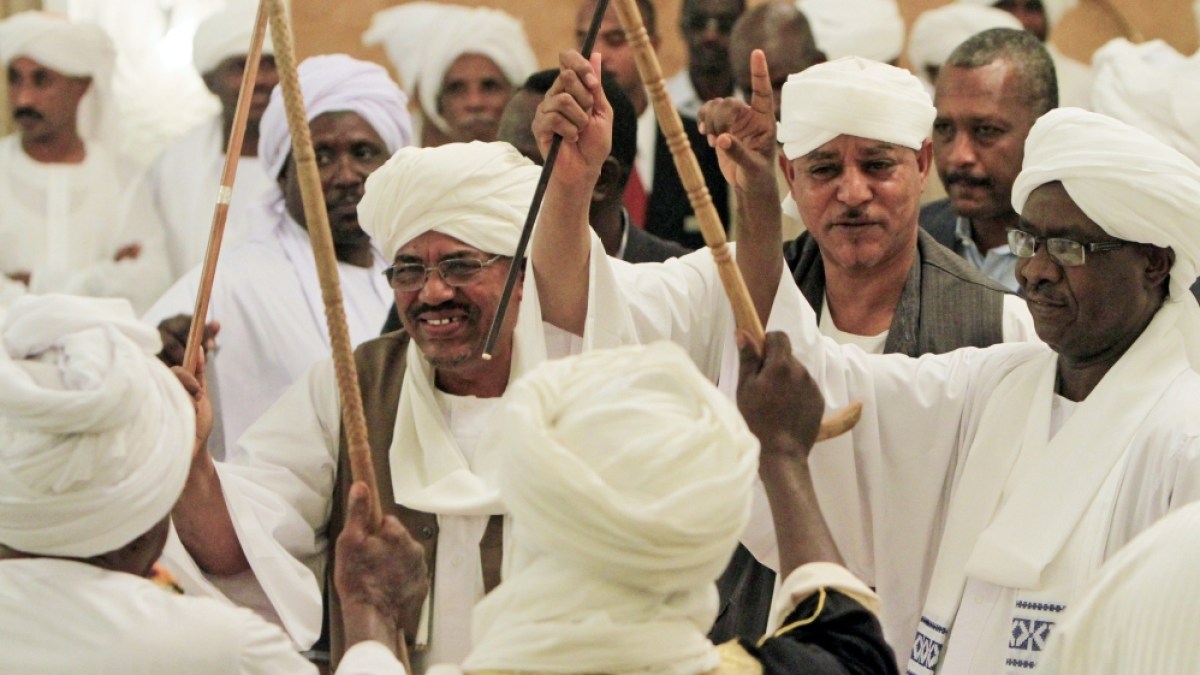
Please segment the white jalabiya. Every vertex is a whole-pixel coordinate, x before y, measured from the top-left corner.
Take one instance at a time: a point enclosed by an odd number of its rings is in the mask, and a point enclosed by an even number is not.
[[[195,429],[195,414],[190,399],[171,373],[153,357],[162,346],[156,331],[139,323],[127,302],[52,295],[20,298],[4,315],[0,356],[0,544],[28,553],[70,557],[89,557],[116,550],[151,529],[169,513],[182,489],[188,472]]]
[[[208,319],[221,322],[218,347],[209,364],[210,382],[217,388],[216,413],[220,419],[222,438],[215,439],[227,453],[245,430],[294,382],[319,361],[329,356],[331,349],[311,245],[307,232],[286,213],[281,202],[266,210],[259,204],[259,224],[250,240],[223,251],[210,300]],[[337,265],[351,342],[356,345],[378,335],[392,303],[392,293],[382,273],[387,263],[376,250],[370,268],[341,263]],[[200,268],[193,268],[151,307],[142,320],[154,325],[174,315],[192,313],[199,284]]]
[[[1192,504],[1165,517],[1112,557],[1089,583],[1087,592],[1055,628],[1049,649],[1038,672],[1053,675],[1080,673],[1115,675],[1122,673],[1152,673],[1164,675],[1190,675],[1200,663],[1200,642],[1195,639],[1195,627],[1200,624],[1200,576],[1195,562],[1200,554],[1200,504]]]
[[[475,646],[464,670],[702,673],[715,668],[720,661],[706,633],[717,614],[715,579],[720,575],[749,516],[752,484],[758,467],[758,444],[733,404],[705,380],[679,346],[663,343],[594,352],[542,365],[510,387],[485,456],[497,462],[501,493],[514,522],[503,584],[479,604],[474,617]]]
[[[850,56],[857,56],[884,63],[892,62],[900,57],[905,38],[905,25],[895,0],[797,0],[796,6],[808,19],[817,46],[831,61]]]
[[[176,280],[203,261],[207,247],[215,204],[225,159],[225,142],[220,114],[196,127],[165,150],[150,169],[148,176],[156,207],[163,221],[167,254],[171,267],[171,280]],[[259,203],[267,192],[277,189],[258,158],[242,156],[239,161],[223,237],[222,250],[226,251],[248,239],[252,230]]]
[[[521,22],[503,11],[484,7],[471,8],[440,3],[415,2],[379,11],[373,16],[371,26],[363,37],[364,45],[382,45],[400,76],[401,82],[410,97],[417,96],[425,116],[444,132],[449,132],[449,125],[440,113],[438,103],[447,69],[463,54],[477,54],[487,57],[500,69],[511,85],[516,86],[537,69],[537,63]]]
[[[1086,109],[1091,107],[1093,83],[1094,78],[1092,68],[1087,64],[1070,57],[1061,52],[1054,44],[1046,43],[1046,48],[1054,63],[1059,93],[1059,105],[1065,107],[1076,107]]]
[[[1022,24],[1010,13],[993,7],[962,3],[953,3],[922,12],[913,24],[909,37],[908,58],[918,78],[931,85],[927,69],[932,67],[939,68],[943,65],[955,48],[967,39],[982,31],[994,28],[1007,28],[1023,30]]]
[[[0,241],[0,273],[31,272],[30,293],[54,292],[130,299],[136,311],[146,309],[169,283],[161,223],[155,211],[142,173],[132,164],[115,156],[99,143],[87,143],[85,161],[77,164],[51,164],[34,161],[21,148],[17,135],[0,139]],[[115,260],[120,249],[136,243],[141,249],[136,259]]]
[[[256,3],[238,1],[206,17],[197,27],[193,41],[193,63],[198,73],[205,74],[216,68],[226,59],[247,54],[251,43],[256,14]],[[270,29],[264,35],[262,50],[263,55],[274,55]]]
[[[1095,111],[1115,118],[1148,132],[1183,153],[1195,162],[1200,162],[1200,115],[1194,103],[1200,99],[1200,55],[1185,57],[1161,39],[1136,45],[1123,38],[1114,38],[1094,53],[1092,59],[1095,76],[1092,93],[1092,107]]]
[[[78,131],[85,140],[105,142],[117,148],[115,104],[112,95],[112,81],[116,58],[116,51],[110,39],[99,26],[88,22],[72,22],[59,15],[35,11],[28,11],[16,14],[0,22],[0,63],[7,65],[16,57],[25,57],[68,76],[92,78],[91,85],[78,105]]]

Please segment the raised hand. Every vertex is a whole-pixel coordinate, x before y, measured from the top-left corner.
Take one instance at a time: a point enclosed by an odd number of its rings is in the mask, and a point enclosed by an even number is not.
[[[703,105],[698,116],[700,131],[706,134],[709,145],[716,149],[722,172],[727,181],[745,198],[772,199],[778,203],[778,193],[774,172],[776,152],[776,127],[772,86],[765,56],[761,50],[754,50],[751,55],[751,98],[749,104],[739,99],[730,97],[710,100]]]
[[[191,319],[190,315],[181,314],[161,321],[157,328],[164,347],[158,354],[159,359],[170,367],[183,365]],[[203,336],[203,345],[204,351],[212,351],[216,346],[216,337],[220,329],[220,322],[213,321],[205,325]]]
[[[600,54],[594,53],[590,61],[575,51],[560,52],[560,74],[539,106],[531,127],[543,157],[547,156],[554,136],[559,134],[563,139],[552,178],[564,185],[569,184],[590,193],[599,175],[601,168],[611,149],[612,111],[602,88],[600,78]]]

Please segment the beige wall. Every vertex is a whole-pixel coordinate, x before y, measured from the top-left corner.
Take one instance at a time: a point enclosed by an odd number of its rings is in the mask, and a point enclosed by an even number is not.
[[[1069,12],[1054,32],[1052,39],[1067,54],[1086,60],[1094,49],[1113,37],[1121,36],[1120,25],[1106,8],[1110,7],[1123,15],[1133,29],[1146,39],[1161,38],[1185,54],[1196,52],[1198,44],[1196,22],[1191,9],[1191,0],[1080,0],[1079,6]],[[301,56],[339,51],[385,63],[382,50],[363,48],[360,38],[375,11],[392,5],[403,4],[404,0],[293,0],[297,49]],[[456,4],[498,7],[523,20],[540,63],[547,68],[555,64],[557,51],[574,46],[574,16],[581,0],[456,0]],[[670,75],[683,64],[684,52],[676,25],[680,0],[654,0],[659,13],[659,31],[663,38],[660,56],[664,72]],[[945,0],[899,0],[901,12],[910,24],[922,10],[946,4]],[[764,0],[750,0],[752,6]]]
[[[42,8],[41,0],[0,0],[0,19],[22,11]],[[7,105],[7,76],[0,78],[0,100],[5,102],[3,112],[0,116],[0,136],[6,136],[15,129]]]

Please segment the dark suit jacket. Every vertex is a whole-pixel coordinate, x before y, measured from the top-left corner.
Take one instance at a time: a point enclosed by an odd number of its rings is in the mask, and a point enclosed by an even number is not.
[[[957,215],[953,210],[950,200],[947,198],[927,204],[921,208],[919,216],[919,225],[932,235],[938,243],[962,256],[961,247],[956,236],[956,225]]]
[[[666,139],[661,128],[657,128],[656,133],[653,181],[648,199],[646,214],[646,231],[659,237],[676,242],[689,249],[697,249],[705,245],[700,231],[686,231],[685,223],[690,220],[695,227],[693,210],[673,161]],[[709,147],[704,136],[699,133],[696,120],[684,117],[682,121],[685,132],[699,164],[712,201],[727,231],[729,220],[729,188],[720,172],[715,149]]]
[[[623,258],[627,262],[635,263],[650,262],[662,262],[673,257],[679,257],[690,252],[690,250],[673,241],[666,240],[647,232],[640,230],[635,227],[630,227]]]

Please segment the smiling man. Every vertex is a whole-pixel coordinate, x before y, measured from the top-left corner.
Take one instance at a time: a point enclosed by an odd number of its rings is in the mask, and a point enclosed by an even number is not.
[[[1018,259],[1008,247],[1006,231],[1017,225],[1018,215],[1011,206],[1011,186],[1020,170],[1026,137],[1036,119],[1058,105],[1054,64],[1042,44],[1031,34],[1021,30],[998,28],[980,32],[959,45],[946,60],[938,75],[934,102],[938,112],[933,124],[934,160],[949,198],[928,204],[921,210],[920,223],[940,243],[956,252],[977,269],[1012,291],[1019,289],[1014,270]]]
[[[224,251],[211,298],[208,320],[221,322],[220,351],[210,360],[210,377],[220,395],[215,397],[219,427],[213,447],[218,456],[293,382],[330,351],[322,301],[312,253],[280,90],[276,88],[262,121],[259,156],[268,174],[276,178],[268,200],[260,202],[255,213],[254,234],[248,241]],[[364,194],[367,177],[412,138],[405,96],[380,66],[338,55],[309,58],[299,70],[338,265],[351,339],[355,345],[377,335],[392,298],[382,272],[388,263],[359,225],[357,207]],[[196,267],[155,304],[144,318],[153,324],[172,319],[162,326],[168,362],[180,360],[201,271]]]

